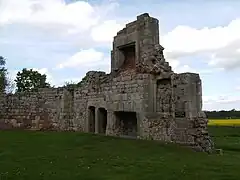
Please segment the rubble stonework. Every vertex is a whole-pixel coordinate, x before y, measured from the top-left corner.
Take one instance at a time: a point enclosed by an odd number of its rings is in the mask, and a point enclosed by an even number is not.
[[[80,83],[78,88],[71,89],[65,88],[56,88],[40,89],[34,93],[17,93],[13,95],[2,95],[0,98],[0,129],[13,129],[17,128],[39,130],[60,130],[58,131],[70,130],[109,135],[154,140],[158,140],[178,143],[193,147],[201,151],[212,152],[214,147],[207,130],[207,119],[202,109],[202,93],[201,80],[198,74],[192,73],[187,73],[177,74],[172,71],[171,67],[164,57],[163,52],[164,48],[159,43],[159,27],[158,20],[146,13],[137,17],[137,20],[128,24],[114,37],[113,48],[111,52],[111,71],[108,75],[104,72],[94,71],[89,71]]]

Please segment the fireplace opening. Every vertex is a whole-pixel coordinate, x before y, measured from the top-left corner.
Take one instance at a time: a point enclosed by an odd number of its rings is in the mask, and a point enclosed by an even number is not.
[[[119,132],[121,137],[134,138],[138,137],[137,136],[137,119],[136,112],[117,111],[116,111],[115,114],[117,122],[117,124],[119,128]]]

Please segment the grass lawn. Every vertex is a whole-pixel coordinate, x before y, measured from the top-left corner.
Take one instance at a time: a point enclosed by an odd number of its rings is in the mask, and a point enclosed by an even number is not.
[[[132,180],[156,180],[154,179],[180,180],[184,179],[191,180],[240,180],[240,128],[220,127],[210,127],[211,133],[214,137],[217,147],[223,149],[225,155],[210,155],[202,153],[197,153],[185,148],[172,145],[165,145],[152,141],[130,140],[68,132],[57,133],[53,132],[9,132],[5,131],[0,132],[0,180],[10,179],[23,180],[38,180],[42,179],[57,180]]]

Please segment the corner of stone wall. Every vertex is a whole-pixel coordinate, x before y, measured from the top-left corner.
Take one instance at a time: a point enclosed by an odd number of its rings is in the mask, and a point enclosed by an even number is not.
[[[175,142],[189,146],[197,150],[210,153],[214,151],[214,145],[208,133],[207,124],[208,120],[205,114],[202,110],[202,89],[201,80],[199,74],[195,73],[191,73],[187,72],[187,73],[176,74],[175,72],[172,76],[174,97],[175,115],[175,121],[176,123],[175,136],[173,140]]]
[[[194,148],[197,150],[205,152],[210,153],[214,152],[215,148],[214,147],[214,143],[211,138],[208,132],[208,128],[207,130],[208,124],[208,120],[205,113],[203,112],[199,112],[197,117],[194,117],[190,120],[192,120],[192,135],[194,139]]]

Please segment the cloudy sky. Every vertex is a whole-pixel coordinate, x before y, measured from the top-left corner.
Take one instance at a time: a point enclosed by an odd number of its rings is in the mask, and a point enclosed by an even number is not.
[[[110,53],[112,42],[112,37],[123,27],[125,23],[135,20],[136,16],[142,13],[146,12],[160,20],[160,42],[165,48],[165,56],[175,71],[179,73],[188,71],[200,73],[203,83],[203,91],[204,109],[212,110],[227,109],[240,109],[240,14],[239,8],[240,6],[240,1],[232,0],[204,0],[186,1],[172,0],[168,1],[164,0],[91,0],[87,1],[67,0],[0,0],[0,55],[4,56],[7,60],[7,66],[13,78],[17,71],[23,68],[34,68],[47,75],[50,82],[55,85],[61,85],[67,81],[79,81],[90,70],[101,70],[109,72],[110,64]]]

